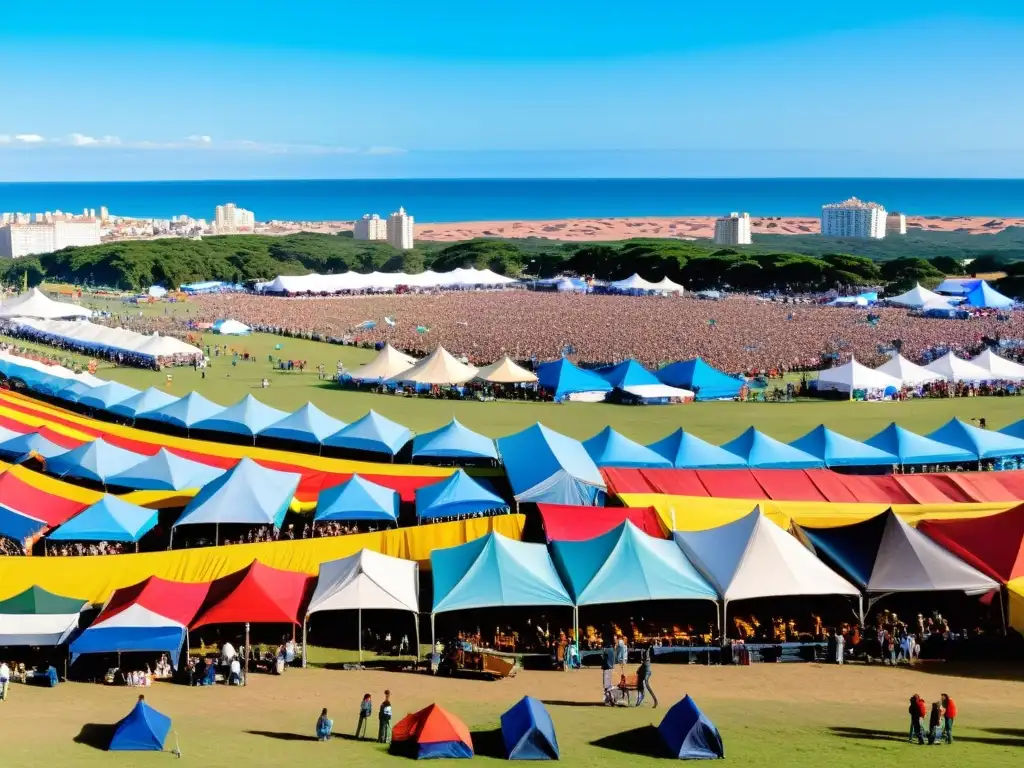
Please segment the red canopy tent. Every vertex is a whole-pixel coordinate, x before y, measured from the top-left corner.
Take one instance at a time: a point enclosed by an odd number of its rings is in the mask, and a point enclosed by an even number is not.
[[[985,574],[1003,583],[1024,577],[1024,503],[1004,512],[983,517],[955,520],[923,520],[917,526],[919,531],[923,532],[943,547]]]
[[[629,520],[648,535],[663,539],[667,536],[653,507],[638,508],[600,507],[548,504],[541,503],[537,505],[542,518],[547,541],[578,541],[587,540],[601,535],[621,525],[625,520]]]
[[[301,610],[312,578],[306,574],[272,568],[254,560],[250,565],[243,569],[216,580],[211,584],[207,597],[191,625],[192,630],[210,624],[249,623],[282,623],[299,624],[301,620]]]
[[[187,627],[196,615],[210,590],[210,582],[189,583],[166,580],[152,576],[136,584],[116,590],[111,596],[99,616],[94,623],[100,623],[135,605],[139,605],[153,612]]]
[[[52,527],[63,523],[86,508],[88,504],[51,493],[36,487],[12,472],[7,471],[0,474],[0,505],[15,512],[33,517],[46,523]]]

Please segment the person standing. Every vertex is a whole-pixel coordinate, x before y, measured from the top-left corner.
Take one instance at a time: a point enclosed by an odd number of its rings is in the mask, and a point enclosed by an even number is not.
[[[614,641],[610,633],[605,641],[601,656],[602,664],[602,680],[604,696],[604,703],[609,706],[614,706],[613,692],[614,688],[614,683],[613,676],[615,665],[615,650],[613,646]]]
[[[926,715],[926,707],[924,702],[919,695],[915,694],[911,697],[908,711],[910,716],[910,726],[909,739],[911,742],[916,738],[919,744],[924,745],[924,738],[922,729],[921,720]]]
[[[11,676],[10,669],[6,662],[0,660],[0,701],[6,701],[8,694],[8,688]]]
[[[615,663],[617,667],[617,672],[620,678],[625,675],[625,668],[628,658],[628,649],[623,635],[619,634],[616,638],[615,651]]]
[[[390,691],[385,689],[385,698],[380,707],[379,712],[378,743],[390,744],[391,738],[392,705],[390,701]]]
[[[928,731],[928,741],[929,745],[941,744],[942,736],[941,708],[939,702],[932,702]]]
[[[940,698],[943,709],[943,722],[942,739],[948,744],[952,744],[953,740],[952,735],[953,726],[957,711],[955,703],[947,694],[943,693]]]
[[[364,739],[366,734],[367,726],[369,720],[372,715],[373,709],[373,705],[370,693],[365,693],[360,705],[359,717],[357,727],[355,734],[355,739]]]
[[[638,695],[636,706],[639,707],[645,698],[645,693],[650,695],[653,702],[653,708],[657,708],[658,704],[657,697],[651,686],[650,681],[652,674],[652,662],[653,648],[649,645],[641,651],[641,663],[637,671],[637,685]]]

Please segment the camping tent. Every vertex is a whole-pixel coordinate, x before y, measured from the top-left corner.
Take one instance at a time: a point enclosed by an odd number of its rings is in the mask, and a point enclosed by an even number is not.
[[[328,415],[311,403],[307,403],[299,409],[275,422],[262,428],[259,432],[259,437],[279,439],[312,444],[320,444],[328,437],[344,428],[345,423]]]
[[[416,359],[397,350],[388,343],[381,350],[374,359],[360,368],[349,376],[356,381],[383,381],[391,378],[411,368],[415,364]]]
[[[222,469],[178,456],[165,448],[161,448],[156,454],[118,473],[108,477],[108,485],[140,490],[153,490],[176,491],[201,488],[225,473]]]
[[[112,738],[108,747],[108,751],[162,751],[168,734],[171,728],[171,719],[148,705],[141,696],[133,709],[125,718],[116,724]]]
[[[978,460],[1024,456],[1024,440],[998,432],[986,430],[966,423],[957,418],[953,418],[943,426],[930,433],[927,437],[938,442],[968,451]]]
[[[986,382],[999,378],[983,368],[956,356],[951,351],[925,366],[926,369],[940,375],[948,381],[958,382],[962,381],[971,382]]]
[[[93,388],[88,392],[79,397],[77,401],[80,406],[101,410],[108,410],[112,407],[130,398],[143,394],[138,390],[117,382],[109,382],[103,385]]]
[[[146,389],[107,407],[108,412],[125,417],[134,418],[141,413],[157,409],[175,402],[178,398],[152,387]]]
[[[602,431],[583,442],[583,446],[598,467],[608,466],[642,468],[654,467],[671,468],[671,462],[653,450],[629,439],[607,426]]]
[[[347,521],[385,521],[396,525],[400,507],[400,499],[398,491],[373,483],[355,473],[350,479],[338,485],[322,489],[318,495],[314,523],[334,520]]]
[[[408,383],[434,385],[453,385],[465,383],[476,377],[479,369],[473,366],[462,363],[454,358],[443,346],[438,345],[428,356],[420,360],[409,368],[391,377],[388,382],[397,383]]]
[[[136,412],[136,418],[167,424],[185,429],[191,428],[196,423],[211,417],[224,409],[221,405],[212,402],[193,390],[187,395],[172,402],[148,411]]]
[[[736,398],[744,384],[742,380],[728,375],[712,367],[699,357],[690,360],[677,362],[667,365],[655,373],[661,382],[670,386],[693,391],[698,401]]]
[[[46,296],[37,286],[28,291],[6,301],[0,304],[0,318],[29,318],[45,320],[67,318],[89,318],[92,314],[91,310],[72,304],[55,301]]]
[[[13,646],[33,646],[48,647],[62,645],[78,627],[81,611],[89,604],[84,599],[59,596],[37,586],[33,586],[20,593],[0,602],[0,647]]]
[[[413,441],[413,458],[454,459],[474,459],[497,460],[497,451],[494,440],[474,432],[454,419],[446,425],[429,433],[416,435]]]
[[[924,288],[918,283],[914,288],[902,294],[892,297],[885,298],[889,303],[912,308],[920,308],[931,301],[944,301],[944,298],[938,294]]]
[[[724,758],[724,746],[720,735],[716,727],[699,709],[691,697],[687,695],[669,709],[658,727],[658,732],[671,757],[682,759],[717,759]]]
[[[606,486],[602,475],[582,444],[573,439],[551,430],[538,423],[515,434],[498,439],[497,444],[515,497],[518,501],[592,505],[599,501]]]
[[[63,524],[47,536],[49,541],[106,541],[136,543],[158,523],[158,510],[145,508],[125,501],[115,496],[105,495],[103,498]]]
[[[105,484],[109,478],[137,465],[147,458],[145,455],[133,452],[116,446],[99,437],[92,441],[53,457],[46,461],[46,471],[57,476],[76,478]]]
[[[496,362],[479,369],[476,378],[479,380],[494,383],[510,384],[515,383],[537,383],[537,377],[534,373],[518,365],[506,355]]]
[[[817,382],[818,391],[836,391],[848,393],[852,396],[854,390],[880,390],[884,391],[891,388],[898,391],[902,385],[902,381],[889,374],[865,366],[854,359],[850,359],[846,364],[819,372]]]
[[[913,363],[898,353],[894,353],[890,359],[874,370],[900,380],[906,386],[917,386],[927,383],[942,380],[943,376],[922,366]]]
[[[600,401],[605,394],[614,388],[596,372],[580,368],[564,357],[556,361],[543,363],[537,366],[537,373],[539,386],[551,393],[556,402],[566,399],[571,399],[574,394],[580,399]]]
[[[560,754],[553,722],[542,701],[525,695],[522,699],[501,715],[501,730],[507,757],[511,760],[558,760]]]
[[[987,348],[969,362],[987,371],[1000,380],[1024,381],[1024,365],[996,355],[991,349]]]
[[[392,734],[391,751],[417,759],[450,758],[472,758],[474,753],[471,735],[465,724],[436,704],[432,704],[424,709],[406,716],[395,725]]]
[[[751,426],[740,435],[721,447],[745,460],[750,469],[795,469],[818,468],[824,466],[823,460],[792,446],[788,445],[768,436]]]
[[[899,464],[899,458],[883,450],[852,439],[827,428],[823,425],[819,425],[808,433],[790,443],[790,445],[824,461],[826,467],[850,466],[855,467],[880,466],[891,466]]]
[[[978,570],[1004,584],[1024,577],[1024,505],[1019,505],[1004,512],[988,516],[960,519],[921,520],[916,528],[941,546]]]
[[[305,573],[276,569],[254,560],[249,566],[214,581],[210,584],[206,599],[190,625],[191,630],[212,624],[272,623],[300,624],[300,609],[311,579]]]
[[[472,515],[494,510],[507,509],[508,505],[506,501],[483,485],[483,483],[470,477],[462,468],[436,483],[419,487],[415,492],[416,513],[418,521]]]
[[[1012,307],[1015,303],[1012,299],[1000,293],[989,285],[987,281],[981,280],[978,284],[971,289],[966,295],[963,304],[978,308],[996,308],[1003,309]]]
[[[680,428],[662,439],[648,446],[651,450],[669,460],[674,468],[697,469],[727,469],[748,467],[745,459],[721,447],[708,442]]]
[[[279,422],[289,416],[286,412],[267,406],[249,394],[240,401],[204,419],[194,422],[190,427],[194,429],[238,435],[255,438],[261,431]]]
[[[881,431],[864,441],[866,445],[879,449],[896,457],[900,465],[906,465],[967,462],[977,461],[975,456],[970,452],[958,447],[940,442],[914,433],[899,426],[893,422]]]
[[[384,454],[392,457],[399,453],[412,437],[412,432],[402,425],[389,420],[371,410],[364,416],[323,440],[323,445],[350,450]]]

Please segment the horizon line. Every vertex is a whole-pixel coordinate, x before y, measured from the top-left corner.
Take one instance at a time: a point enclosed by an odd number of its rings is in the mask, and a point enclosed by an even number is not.
[[[865,181],[928,181],[951,182],[1024,182],[1024,177],[976,176],[855,176],[847,175],[825,176],[752,176],[552,176],[526,177],[504,176],[470,176],[350,177],[285,177],[217,178],[135,179],[51,180],[0,180],[0,186],[32,185],[141,184],[219,183],[333,182],[477,182],[482,181],[505,182],[622,181],[842,181],[846,180]]]

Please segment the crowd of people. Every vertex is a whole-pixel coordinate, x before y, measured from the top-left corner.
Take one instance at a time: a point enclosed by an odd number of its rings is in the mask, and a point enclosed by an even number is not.
[[[69,542],[57,544],[46,543],[46,555],[63,557],[74,556],[94,556],[123,554],[128,551],[134,551],[134,547],[129,550],[124,542],[114,542],[100,541],[98,542]]]

